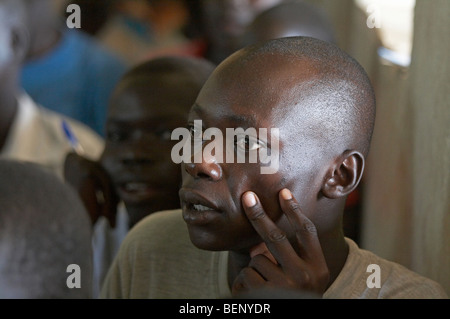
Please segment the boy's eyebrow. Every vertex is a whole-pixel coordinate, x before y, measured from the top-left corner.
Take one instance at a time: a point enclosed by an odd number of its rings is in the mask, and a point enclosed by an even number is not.
[[[230,122],[235,123],[237,124],[233,126],[244,128],[250,128],[248,127],[258,128],[257,121],[255,117],[251,114],[247,115],[227,114],[221,116],[221,119],[229,123]],[[205,111],[199,104],[195,103],[191,109],[189,115],[192,115],[192,113],[195,113],[201,116],[205,115]]]

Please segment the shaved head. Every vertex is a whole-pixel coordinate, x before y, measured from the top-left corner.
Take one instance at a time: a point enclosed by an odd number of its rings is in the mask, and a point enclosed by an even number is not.
[[[109,114],[117,113],[116,106],[114,99],[123,94],[124,90],[136,90],[140,89],[148,99],[165,89],[171,91],[166,95],[173,100],[170,106],[175,106],[183,108],[186,114],[191,106],[202,86],[216,66],[208,60],[194,57],[166,56],[149,60],[134,67],[124,74],[120,82],[115,89],[109,109]],[[168,107],[167,102],[166,105],[160,105],[157,107]]]
[[[88,215],[83,204],[73,189],[64,183],[58,178],[37,164],[10,160],[0,160],[0,298],[17,298],[22,299],[49,298],[53,299],[78,298],[91,298],[92,255],[91,238],[91,226]],[[81,289],[69,289],[66,283],[69,275],[67,269],[70,264],[77,264],[82,269]]]
[[[244,48],[218,67],[218,71],[230,74],[245,69],[253,69],[251,79],[247,78],[239,84],[247,86],[253,82],[262,82],[276,90],[283,89],[286,94],[272,94],[284,103],[293,106],[301,104],[303,113],[316,120],[318,135],[327,148],[334,144],[357,150],[367,157],[375,119],[375,95],[368,75],[357,61],[335,45],[324,41],[309,37],[288,37],[257,44]],[[260,95],[260,92],[254,90],[248,94]],[[277,79],[278,85],[271,80]],[[256,67],[262,63],[265,67]],[[277,78],[275,74],[282,75]]]
[[[131,82],[135,82],[140,80],[145,81],[149,78],[157,78],[165,75],[167,76],[175,74],[175,75],[184,77],[189,81],[201,86],[202,86],[215,67],[215,65],[207,60],[191,57],[168,56],[164,57],[161,57],[149,60],[138,65],[129,70],[123,77],[123,83]]]

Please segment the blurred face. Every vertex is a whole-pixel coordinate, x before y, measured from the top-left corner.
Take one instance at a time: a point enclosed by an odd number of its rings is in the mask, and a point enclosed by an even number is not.
[[[183,182],[180,194],[183,213],[193,243],[200,248],[210,250],[223,250],[246,251],[261,241],[246,217],[241,202],[242,193],[251,190],[257,194],[268,215],[284,230],[291,234],[286,218],[282,214],[278,199],[278,193],[284,186],[291,190],[307,216],[313,218],[327,163],[317,132],[319,127],[308,113],[308,106],[315,92],[307,83],[314,75],[314,71],[304,62],[294,62],[275,56],[262,56],[246,64],[236,62],[239,52],[219,66],[203,88],[189,116],[190,125],[196,120],[202,120],[203,129],[214,127],[219,128],[225,137],[226,128],[269,128],[280,128],[279,149],[280,167],[275,174],[261,174],[261,163],[219,163],[213,156],[197,164],[182,163]],[[254,144],[248,143],[243,147],[248,151],[255,148]],[[242,144],[235,144],[236,149],[242,148]]]
[[[171,86],[163,81],[149,80],[143,84],[128,84],[120,86],[113,96],[106,126],[106,145],[101,161],[113,180],[117,193],[124,202],[132,219],[139,219],[150,213],[161,210],[179,208],[178,190],[181,182],[180,167],[171,161],[171,149],[175,142],[171,140],[171,131],[176,128],[185,125],[189,107],[195,99],[198,89],[187,86],[184,90],[182,85]],[[177,87],[177,92],[172,88]]]

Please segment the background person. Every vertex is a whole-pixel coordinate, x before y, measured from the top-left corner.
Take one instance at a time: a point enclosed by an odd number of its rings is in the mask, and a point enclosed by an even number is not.
[[[69,154],[66,160],[65,171],[66,180],[76,188],[89,211],[94,227],[94,260],[96,284],[100,285],[127,232],[143,218],[156,211],[181,207],[178,192],[181,182],[180,166],[171,161],[171,150],[176,142],[171,140],[171,131],[185,125],[188,113],[202,86],[215,67],[212,63],[202,58],[178,57],[158,57],[142,63],[129,70],[119,82],[113,94],[108,112],[106,132],[106,143],[100,160],[94,161],[81,157],[74,153]],[[98,203],[96,193],[99,189],[104,194],[103,203]]]
[[[63,179],[63,168],[66,154],[72,151],[74,147],[82,147],[84,156],[90,159],[98,159],[103,148],[103,140],[97,133],[84,124],[45,108],[35,102],[24,90],[20,85],[20,73],[22,64],[27,52],[28,44],[27,30],[25,25],[26,15],[24,5],[21,1],[4,0],[0,2],[0,27],[2,36],[0,36],[0,152],[0,158],[13,159],[38,163]],[[65,123],[77,141],[70,140],[62,124]]]
[[[77,120],[97,132],[100,136],[104,136],[104,128],[108,101],[116,83],[126,70],[126,64],[116,55],[99,44],[96,39],[76,29],[68,29],[59,12],[55,11],[51,0],[18,0],[24,3],[27,10],[27,17],[26,24],[30,41],[21,73],[21,84],[27,93],[39,104],[49,109]]]
[[[7,299],[68,299],[77,298],[88,299],[92,297],[92,262],[91,227],[88,215],[76,192],[53,174],[43,170],[41,166],[33,163],[2,159],[0,165],[0,298]],[[76,271],[68,269],[69,265],[75,265],[79,267]],[[66,283],[74,284],[77,288],[70,289]],[[73,274],[80,277],[68,278]]]

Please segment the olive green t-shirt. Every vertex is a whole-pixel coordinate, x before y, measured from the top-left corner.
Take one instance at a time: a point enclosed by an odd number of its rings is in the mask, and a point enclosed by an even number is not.
[[[228,298],[232,295],[227,280],[227,270],[228,252],[221,252],[200,250],[191,243],[187,229],[180,209],[155,213],[145,218],[128,233],[105,279],[100,298],[165,299],[205,299]],[[349,248],[348,258],[340,274],[322,297],[331,299],[380,298],[410,299],[417,298],[443,299],[448,297],[442,287],[437,283],[409,270],[401,265],[383,259],[368,251],[359,248],[353,240],[346,238]]]

